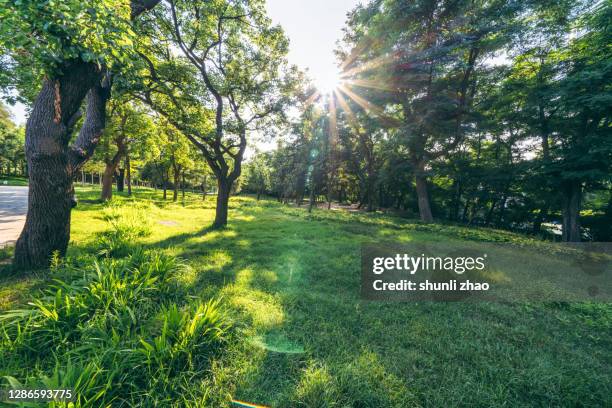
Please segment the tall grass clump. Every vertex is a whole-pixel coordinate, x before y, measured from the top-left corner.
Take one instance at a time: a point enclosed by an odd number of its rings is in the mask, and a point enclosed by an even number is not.
[[[128,255],[133,249],[135,244],[139,239],[150,236],[152,232],[152,227],[146,216],[146,208],[135,204],[129,205],[120,205],[110,202],[104,209],[102,213],[102,219],[106,221],[109,225],[109,229],[101,233],[97,240],[97,244],[99,248],[98,255],[106,257],[123,257]]]
[[[148,407],[182,405],[186,386],[193,399],[198,397],[197,385],[206,382],[211,362],[231,337],[232,327],[219,301],[213,300],[192,305],[184,304],[177,278],[187,267],[179,260],[162,252],[137,249],[122,259],[104,258],[87,262],[55,265],[51,272],[54,281],[24,308],[9,310],[0,314],[0,381],[0,387],[55,388],[74,388],[77,396],[74,407],[124,406],[129,407]]]

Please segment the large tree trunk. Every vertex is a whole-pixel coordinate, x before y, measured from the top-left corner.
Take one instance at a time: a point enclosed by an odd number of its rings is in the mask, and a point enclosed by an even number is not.
[[[427,179],[425,173],[424,163],[422,161],[418,161],[414,167],[415,169],[415,176],[416,188],[418,203],[419,210],[421,221],[429,223],[429,222],[433,222],[433,219],[428,191]]]
[[[101,74],[95,65],[74,61],[63,68],[64,74],[58,78],[45,80],[26,124],[26,155],[29,172],[29,191],[28,210],[24,227],[16,245],[14,263],[17,268],[34,268],[47,266],[53,252],[57,251],[61,255],[65,254],[69,240],[70,226],[70,216],[73,194],[72,180],[75,171],[97,142],[95,135],[85,133],[98,130],[97,125],[91,122],[100,118],[97,103],[106,96],[94,85],[101,80]],[[90,93],[88,114],[78,139],[74,146],[68,146],[75,123],[80,116],[80,105],[92,87],[96,88]]]
[[[24,228],[17,242],[15,252],[15,265],[23,268],[28,267],[35,268],[48,266],[52,253],[56,251],[63,256],[66,251],[70,236],[70,216],[72,205],[72,179],[67,162],[64,155],[51,155],[30,160],[30,170],[28,211]]]
[[[581,237],[579,215],[581,207],[582,195],[582,187],[580,181],[570,181],[563,185],[563,208],[562,213],[563,217],[562,234],[562,238],[564,242],[581,242]]]
[[[218,189],[216,205],[216,210],[215,219],[212,227],[216,229],[217,228],[222,228],[227,225],[228,213],[229,199],[232,185],[232,181],[227,178],[222,177],[218,177]]]
[[[96,64],[76,60],[67,61],[60,67],[62,74],[58,77],[45,79],[26,124],[26,157],[30,181],[28,208],[25,225],[15,248],[14,265],[18,268],[34,268],[47,266],[51,255],[56,251],[64,255],[69,241],[70,225],[70,211],[74,194],[72,183],[73,176],[93,154],[105,125],[106,103],[110,96],[110,77]],[[131,19],[155,6],[160,0],[131,0]],[[79,108],[87,95],[87,114],[76,141],[69,145],[73,128],[80,116]]]

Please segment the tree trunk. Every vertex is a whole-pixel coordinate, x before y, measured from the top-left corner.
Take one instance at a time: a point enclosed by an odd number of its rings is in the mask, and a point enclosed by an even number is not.
[[[202,189],[203,195],[202,193],[203,201],[207,200],[206,199],[207,187],[207,178],[208,177],[204,176],[202,184]]]
[[[309,203],[308,212],[311,213],[313,208],[315,206],[316,200],[315,202],[316,197],[315,194],[315,190],[313,186],[311,186],[310,191],[309,199]]]
[[[215,219],[212,227],[216,229],[219,228],[223,228],[227,225],[229,200],[232,184],[230,180],[225,177],[218,177],[218,188],[216,206],[216,210]]]
[[[496,226],[501,227],[503,223],[506,208],[507,198],[507,194],[504,194],[499,205],[499,212],[497,217]]]
[[[462,183],[458,179],[454,179],[453,184],[453,188],[454,193],[449,216],[450,220],[454,221],[458,221],[459,217],[460,207],[461,203],[462,187]]]
[[[431,212],[430,201],[428,192],[427,179],[425,173],[424,164],[421,160],[415,164],[415,176],[416,188],[418,203],[420,217],[422,221],[428,223],[433,221],[432,210]]]
[[[581,207],[582,193],[582,187],[580,181],[569,181],[563,187],[563,209],[562,213],[563,217],[562,234],[562,238],[564,242],[581,242],[581,237],[579,215]]]
[[[183,170],[181,178],[181,189],[182,199],[184,203],[185,197],[185,173]]]
[[[373,212],[374,210],[374,186],[370,183],[372,182],[368,181],[369,185],[368,187],[367,204],[367,212]]]
[[[128,196],[132,196],[132,189],[131,168],[131,163],[129,151],[126,154],[125,160],[126,176],[127,186]]]
[[[102,180],[102,186],[101,201],[107,201],[112,198],[112,192],[113,178],[117,171],[117,169],[124,154],[125,150],[124,138],[116,139],[118,149],[114,156],[110,159],[105,159],[106,165],[104,173]],[[117,181],[118,186],[120,181]]]
[[[101,201],[109,201],[112,197],[112,192],[113,178],[115,171],[114,167],[111,162],[107,162],[102,180],[102,184]]]
[[[72,179],[81,159],[87,156],[89,145],[82,150],[72,150],[81,146],[77,144],[73,147],[69,145],[74,125],[81,115],[79,109],[82,102],[88,93],[96,93],[88,98],[88,102],[92,107],[85,120],[83,127],[97,117],[97,98],[104,98],[103,93],[93,85],[101,79],[101,74],[95,65],[81,62],[73,62],[62,68],[64,74],[58,78],[45,80],[26,124],[26,135],[25,150],[29,173],[29,189],[28,210],[24,227],[16,245],[14,263],[17,268],[34,268],[47,266],[52,255],[56,250],[61,255],[65,255],[70,235],[70,216],[73,197]],[[87,140],[95,145],[98,141],[93,137]],[[76,142],[83,142],[80,135]],[[92,87],[97,89],[90,92]]]
[[[125,177],[125,169],[123,168],[119,168],[116,180],[117,185],[116,187],[118,192],[122,192],[124,191]]]
[[[51,155],[30,160],[30,170],[28,208],[25,226],[16,244],[14,261],[16,266],[22,268],[35,268],[48,266],[52,253],[56,251],[63,256],[66,251],[70,236],[70,220],[72,191],[72,178],[64,155]]]
[[[178,194],[180,179],[180,175],[179,171],[175,169],[174,171],[173,180],[173,200],[175,203],[178,199]]]

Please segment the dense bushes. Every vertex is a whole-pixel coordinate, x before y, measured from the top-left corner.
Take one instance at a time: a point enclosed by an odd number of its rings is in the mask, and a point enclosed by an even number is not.
[[[74,388],[77,397],[74,407],[128,406],[133,407],[178,406],[206,404],[207,393],[206,380],[211,361],[231,338],[231,325],[219,302],[214,300],[189,304],[177,278],[187,267],[180,261],[159,251],[147,251],[133,245],[136,237],[147,236],[147,226],[123,215],[117,208],[105,211],[105,217],[112,227],[98,238],[98,258],[87,255],[61,262],[54,261],[49,272],[53,281],[26,308],[7,311],[0,315],[0,375],[5,375],[2,386],[37,388]]]

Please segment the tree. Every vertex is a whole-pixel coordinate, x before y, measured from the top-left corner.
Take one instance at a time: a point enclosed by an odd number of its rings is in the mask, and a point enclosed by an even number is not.
[[[244,179],[243,190],[257,194],[257,201],[259,201],[261,196],[269,191],[271,186],[271,180],[270,155],[263,153],[257,152],[251,160],[246,165]]]
[[[345,41],[352,49],[341,54],[344,58],[343,66],[348,86],[341,87],[342,92],[371,112],[380,114],[386,112],[375,103],[385,104],[400,122],[386,121],[402,133],[407,151],[407,158],[414,174],[421,221],[428,222],[433,221],[428,184],[431,162],[452,152],[461,142],[472,121],[471,114],[477,74],[478,62],[501,46],[506,20],[514,14],[514,4],[505,2],[466,2],[425,0],[413,2],[408,6],[401,0],[372,1],[368,6],[358,7],[351,15]],[[351,90],[350,86],[365,88],[362,97]]]
[[[47,265],[53,251],[65,254],[70,234],[70,217],[73,193],[72,178],[92,155],[105,125],[106,103],[109,99],[113,72],[129,62],[131,42],[134,37],[131,20],[157,4],[160,0],[106,0],[91,4],[66,0],[57,0],[53,6],[44,2],[3,0],[0,3],[0,44],[15,62],[14,69],[15,77],[34,76],[42,82],[26,125],[26,153],[30,182],[28,211],[24,228],[16,245],[14,262],[17,267],[41,267]],[[81,106],[85,98],[87,107],[77,138],[71,143],[73,132],[82,115]]]
[[[288,68],[285,58],[287,51],[287,40],[280,28],[271,26],[263,3],[251,0],[210,2],[168,0],[166,9],[160,10],[158,24],[151,29],[163,31],[170,39],[170,43],[158,42],[142,53],[149,71],[140,97],[179,130],[199,149],[216,178],[218,186],[217,203],[214,227],[224,227],[227,223],[229,197],[234,183],[241,174],[243,158],[250,132],[270,127],[270,122],[278,117],[289,98],[295,72]],[[176,82],[177,71],[186,76],[198,76],[188,84]],[[179,48],[181,55],[177,56],[168,50]]]
[[[4,105],[0,103],[0,174],[4,173],[18,175],[26,175],[26,171],[24,151],[24,133],[23,128],[15,126],[11,119],[8,111]]]
[[[105,167],[102,183],[101,201],[106,201],[112,198],[113,179],[117,179],[117,190],[122,191],[126,169],[128,176],[128,189],[131,189],[130,147],[135,144],[142,143],[155,132],[154,125],[143,105],[124,97],[116,97],[110,102],[109,123],[102,135],[95,155],[104,163]],[[125,167],[121,168],[121,161],[125,162]]]
[[[571,41],[563,55],[563,64],[566,68],[566,74],[559,84],[559,104],[562,110],[563,118],[554,136],[557,142],[552,153],[556,160],[549,165],[554,173],[559,175],[562,203],[563,241],[581,241],[580,214],[583,202],[583,190],[589,185],[611,182],[612,142],[610,138],[612,103],[612,52],[609,45],[612,38],[612,29],[609,23],[612,16],[612,4],[604,2],[583,16],[579,26],[585,34]]]

